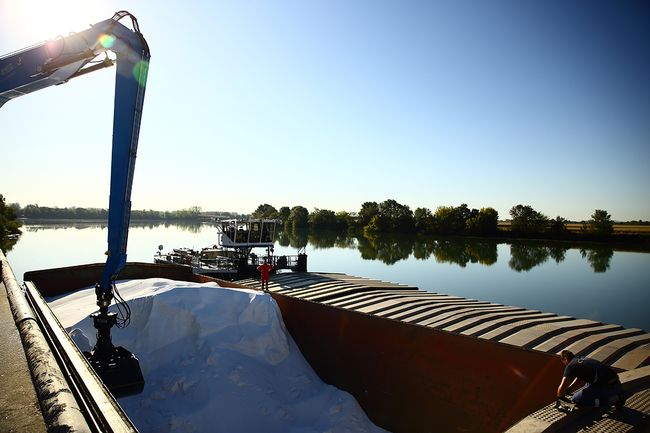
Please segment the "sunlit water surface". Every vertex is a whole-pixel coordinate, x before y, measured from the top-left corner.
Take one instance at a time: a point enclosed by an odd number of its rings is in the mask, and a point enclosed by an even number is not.
[[[417,286],[424,290],[583,318],[650,330],[650,254],[564,246],[559,248],[550,244],[510,243],[458,240],[429,241],[425,247],[411,243],[397,244],[381,240],[372,242],[349,239],[330,246],[334,242],[311,237],[276,242],[275,254],[295,254],[298,246],[306,241],[309,271],[338,272]],[[105,225],[93,223],[62,224],[28,224],[23,227],[24,234],[6,255],[19,281],[25,271],[105,261],[107,230]],[[165,251],[175,247],[201,248],[216,243],[216,229],[211,225],[148,225],[133,223],[129,234],[128,261],[152,262],[159,245],[163,245]]]

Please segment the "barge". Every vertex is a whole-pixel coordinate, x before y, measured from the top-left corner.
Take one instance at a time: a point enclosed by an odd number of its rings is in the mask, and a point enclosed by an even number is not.
[[[650,413],[650,335],[644,331],[480,301],[422,291],[415,287],[339,274],[292,272],[271,275],[269,291],[281,310],[284,323],[305,357],[324,381],[353,394],[374,424],[393,432],[471,431],[475,432],[526,431],[576,431],[557,427],[558,422],[566,424],[566,415],[558,414],[559,419],[545,424],[534,418],[521,428],[521,423],[551,404],[563,367],[557,354],[563,347],[601,360],[618,369],[623,377],[632,377],[627,386],[630,397],[625,408],[617,415],[602,413],[592,423],[615,422],[629,430],[647,428],[647,417]],[[29,272],[24,275],[25,291],[34,297],[59,295],[94,284],[103,267],[100,263],[80,266]],[[256,288],[260,285],[254,277],[237,281],[218,280],[194,273],[191,268],[167,264],[128,263],[121,274],[122,280],[161,277],[175,280],[201,282],[216,281],[224,287]],[[585,415],[575,414],[568,417],[574,420]],[[68,334],[59,330],[60,338]]]

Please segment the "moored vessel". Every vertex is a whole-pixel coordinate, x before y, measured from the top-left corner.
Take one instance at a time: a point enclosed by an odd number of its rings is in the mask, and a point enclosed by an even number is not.
[[[162,252],[164,246],[159,245],[159,250],[154,256],[154,263],[163,264],[171,264],[191,268],[193,273],[228,280],[234,280],[259,275],[257,268],[264,260],[272,266],[272,274],[282,270],[295,271],[307,271],[307,256],[302,249],[295,255],[274,255],[274,242],[277,224],[281,221],[273,219],[249,218],[251,219],[233,219],[217,220],[215,224],[217,231],[217,243],[199,250],[188,248],[175,248],[166,253]]]

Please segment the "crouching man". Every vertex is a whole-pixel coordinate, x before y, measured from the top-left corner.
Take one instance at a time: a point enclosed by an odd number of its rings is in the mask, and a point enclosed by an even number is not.
[[[624,404],[624,400],[621,395],[621,385],[617,373],[607,366],[596,360],[584,357],[576,357],[571,351],[563,350],[560,355],[565,368],[562,380],[557,390],[557,398],[563,397],[579,380],[587,383],[584,387],[577,391],[571,398],[572,402],[579,406],[604,407],[609,407],[612,405],[619,407]]]

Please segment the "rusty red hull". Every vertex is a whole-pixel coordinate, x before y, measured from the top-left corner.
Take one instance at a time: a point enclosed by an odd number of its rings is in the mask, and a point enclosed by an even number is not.
[[[556,356],[517,347],[373,316],[273,293],[282,313],[285,324],[308,361],[324,381],[347,391],[355,396],[368,415],[378,425],[392,432],[497,432],[504,430],[531,412],[553,401],[558,379],[562,371],[562,365]],[[95,264],[25,273],[24,280],[34,282],[44,296],[54,296],[94,284],[101,273],[102,264]],[[130,262],[120,275],[120,279],[129,279],[157,277],[199,282],[214,281],[210,278],[192,274],[190,270],[181,267]],[[219,281],[223,286],[239,287],[235,282]]]

